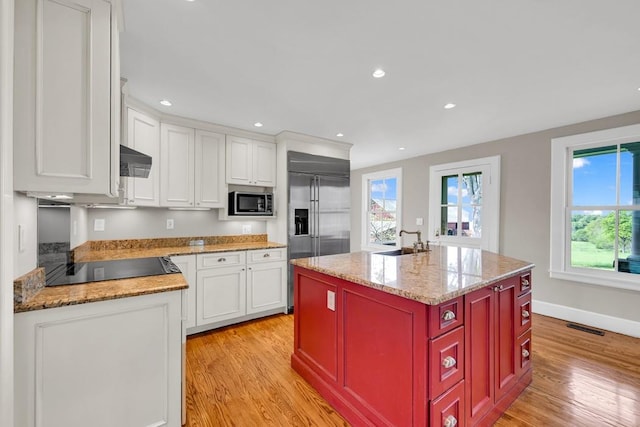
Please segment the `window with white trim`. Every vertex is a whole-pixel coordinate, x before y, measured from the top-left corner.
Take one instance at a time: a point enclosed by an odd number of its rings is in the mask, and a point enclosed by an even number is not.
[[[396,168],[362,175],[363,200],[362,217],[363,229],[362,250],[381,250],[400,247],[399,232],[401,228],[401,222],[402,168]]]
[[[450,244],[480,248],[498,252],[500,194],[500,155],[480,159],[430,166],[429,229],[429,240]]]
[[[552,139],[551,202],[551,277],[628,289],[640,289],[637,273],[640,273],[640,124],[624,127]]]

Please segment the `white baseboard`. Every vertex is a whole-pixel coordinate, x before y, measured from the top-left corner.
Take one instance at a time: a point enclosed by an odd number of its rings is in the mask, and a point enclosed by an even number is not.
[[[640,338],[640,322],[615,317],[550,303],[537,300],[532,300],[532,309],[534,313],[540,314],[605,330]]]

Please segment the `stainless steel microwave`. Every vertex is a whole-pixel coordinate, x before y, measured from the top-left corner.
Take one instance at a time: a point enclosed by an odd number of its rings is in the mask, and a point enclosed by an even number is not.
[[[255,193],[234,191],[229,193],[228,198],[228,215],[261,216],[273,216],[273,194],[269,193]]]

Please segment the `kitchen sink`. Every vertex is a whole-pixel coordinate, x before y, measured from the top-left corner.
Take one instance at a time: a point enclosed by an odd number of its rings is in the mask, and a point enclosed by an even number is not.
[[[380,252],[375,253],[377,254],[387,256],[398,256],[408,254],[412,254],[414,253],[414,249],[410,247],[403,247],[403,248],[390,251]]]

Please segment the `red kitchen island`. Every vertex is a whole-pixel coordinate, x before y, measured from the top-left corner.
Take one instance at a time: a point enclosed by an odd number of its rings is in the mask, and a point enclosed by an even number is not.
[[[531,270],[534,264],[476,249],[436,245],[430,252],[397,256],[390,256],[361,252],[292,260],[295,266],[294,281],[294,352],[291,358],[292,367],[320,393],[336,410],[354,426],[491,426],[531,381]]]

